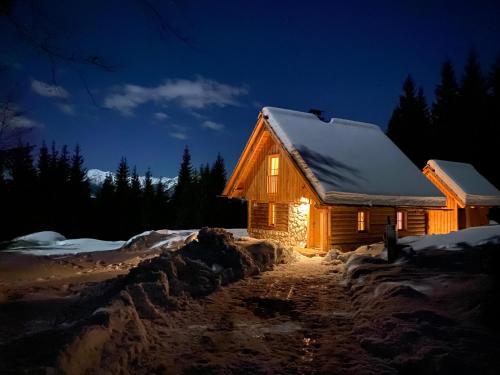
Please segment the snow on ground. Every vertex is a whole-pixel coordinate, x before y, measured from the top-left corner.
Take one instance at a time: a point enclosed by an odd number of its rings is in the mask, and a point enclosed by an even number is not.
[[[23,241],[30,242],[45,243],[49,243],[57,241],[62,241],[67,239],[64,236],[57,232],[51,231],[40,231],[42,232],[38,232],[23,236],[18,237],[13,240],[14,241]]]
[[[59,233],[51,231],[38,232],[15,238],[7,247],[5,251],[44,256],[51,255],[77,254],[87,252],[115,250],[127,247],[139,238],[149,236],[153,233],[160,236],[160,240],[149,247],[151,249],[155,249],[161,247],[170,247],[177,243],[183,242],[189,237],[198,233],[199,229],[177,230],[169,230],[165,229],[156,231],[150,230],[134,236],[126,241],[105,241],[91,238],[67,239]],[[236,238],[248,236],[246,229],[228,229]]]
[[[406,245],[416,251],[429,248],[434,248],[450,250],[460,250],[470,246],[493,244],[500,244],[500,225],[488,225],[490,226],[474,227],[461,230],[447,234],[422,236],[413,236],[405,237],[399,240],[399,244]]]

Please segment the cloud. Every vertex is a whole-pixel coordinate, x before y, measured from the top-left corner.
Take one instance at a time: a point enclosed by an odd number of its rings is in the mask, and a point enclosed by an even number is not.
[[[138,85],[128,84],[122,86],[116,92],[105,97],[104,102],[104,107],[116,110],[125,115],[132,115],[135,108],[140,105],[149,102],[155,102],[159,104],[164,104],[172,102],[186,109],[203,109],[212,106],[222,107],[239,105],[237,98],[248,93],[247,88],[228,85],[215,81],[199,77],[194,80],[177,79],[175,80],[167,80],[161,85],[154,87],[147,87]]]
[[[45,97],[65,99],[69,97],[69,93],[66,89],[61,86],[53,85],[40,81],[36,80],[32,80],[31,85],[31,89],[37,94]]]
[[[59,109],[62,112],[68,115],[72,116],[76,115],[76,113],[73,105],[65,103],[57,103],[56,105]]]
[[[22,115],[18,115],[11,118],[9,125],[13,128],[18,129],[26,129],[39,128],[44,126],[40,123],[34,120]]]
[[[184,140],[188,138],[188,137],[186,133],[178,132],[173,132],[169,133],[169,135],[174,138],[181,140]]]
[[[173,124],[169,124],[168,127],[171,131],[169,133],[170,136],[177,139],[183,140],[188,138],[187,132],[189,128],[189,127],[183,125]]]
[[[217,131],[223,130],[225,126],[223,124],[217,123],[213,121],[207,120],[202,123],[201,126],[205,128]]]
[[[0,103],[0,117],[2,122],[6,124],[8,128],[13,129],[28,129],[39,128],[43,127],[43,124],[37,121],[22,114],[19,107],[15,105],[8,103]]]
[[[158,120],[165,120],[169,118],[169,117],[166,113],[160,112],[156,112],[154,115],[154,117]]]

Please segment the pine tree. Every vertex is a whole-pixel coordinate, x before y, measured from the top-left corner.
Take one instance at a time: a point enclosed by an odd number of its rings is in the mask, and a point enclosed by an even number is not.
[[[488,127],[485,142],[486,153],[485,168],[486,177],[500,190],[500,173],[498,173],[498,167],[500,164],[500,153],[498,150],[498,141],[500,138],[500,55],[493,64],[488,77],[488,87],[489,91],[488,102],[488,116],[487,123]]]
[[[40,224],[40,228],[50,229],[50,227],[53,223],[53,210],[51,209],[52,197],[52,187],[53,182],[51,179],[53,176],[51,169],[51,157],[44,141],[40,147],[37,164],[38,174],[38,193],[37,191],[38,201],[37,205],[38,209],[38,220]]]
[[[487,131],[487,120],[486,116],[487,102],[487,91],[485,82],[477,56],[474,51],[471,51],[468,57],[460,88],[459,120],[455,130],[458,136],[458,142],[455,146],[457,150],[457,159],[463,161],[471,162],[481,172],[483,172],[482,167],[487,160],[486,149],[484,146],[484,138]],[[460,145],[467,143],[468,153],[461,152]]]
[[[97,231],[99,238],[110,239],[116,239],[118,236],[117,222],[115,221],[116,217],[116,203],[115,199],[116,189],[112,175],[108,174],[105,178],[100,189],[97,194],[97,219],[99,223]]]
[[[4,216],[9,218],[9,224],[11,225],[10,232],[17,235],[29,233],[37,229],[36,220],[32,215],[34,207],[36,207],[36,202],[37,198],[36,194],[37,176],[36,170],[34,166],[32,154],[33,147],[28,144],[22,145],[10,150],[10,167],[11,185],[10,196],[11,200],[10,205],[10,213]]]
[[[169,198],[164,186],[161,180],[156,184],[154,192],[153,203],[153,208],[152,212],[153,222],[155,229],[162,229],[166,228],[169,220],[169,216],[168,207],[167,203]]]
[[[183,228],[192,227],[195,223],[199,204],[198,204],[195,193],[196,177],[191,162],[191,156],[188,147],[186,146],[183,153],[182,162],[179,171],[177,184],[174,191],[174,195],[172,201],[172,206],[175,213],[175,219],[174,226],[177,228]]]
[[[153,205],[155,194],[155,190],[153,185],[152,176],[150,169],[148,168],[145,175],[143,190],[142,195],[143,199],[142,200],[142,225],[144,229],[149,229],[153,228]]]
[[[459,90],[455,75],[454,69],[451,61],[448,60],[443,63],[441,71],[441,80],[435,90],[435,101],[432,107],[432,137],[434,141],[432,146],[433,152],[432,158],[448,160],[452,160],[457,157],[455,151],[457,139],[451,140],[456,134],[455,128],[457,123],[458,108],[459,102]]]
[[[136,167],[134,166],[131,178],[129,198],[129,209],[126,215],[130,217],[129,221],[131,226],[131,232],[136,233],[143,230],[141,223],[141,201],[142,197],[141,184],[137,171]]]
[[[130,186],[130,172],[126,158],[122,157],[119,164],[116,174],[116,192],[118,199],[127,199],[129,194]]]
[[[87,232],[88,225],[90,201],[90,186],[86,176],[86,170],[84,167],[84,161],[79,145],[76,145],[72,156],[71,157],[71,163],[69,172],[68,191],[70,199],[69,204],[71,215],[71,231],[70,235],[77,236]]]
[[[416,90],[414,82],[412,78],[408,76],[403,85],[403,95],[400,95],[399,104],[394,110],[388,125],[387,134],[396,145],[419,167],[423,167],[430,156],[428,149],[422,146],[430,131],[430,123],[429,112],[422,89]]]
[[[117,227],[117,236],[120,238],[126,238],[132,235],[131,231],[132,224],[130,220],[131,211],[130,208],[130,172],[126,158],[122,156],[116,174],[116,191],[115,195],[116,209],[116,216],[115,220]]]
[[[226,226],[228,223],[228,216],[230,216],[229,207],[227,200],[223,200],[218,197],[222,192],[226,184],[226,172],[224,160],[219,153],[211,168],[210,172],[211,186],[210,184],[209,200],[211,204],[211,208],[210,211],[212,215],[211,225],[216,226]]]

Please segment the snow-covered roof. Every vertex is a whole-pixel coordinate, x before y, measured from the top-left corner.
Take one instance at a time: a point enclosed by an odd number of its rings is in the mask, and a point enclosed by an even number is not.
[[[443,195],[376,125],[334,118],[326,123],[313,114],[272,107],[264,107],[262,112],[272,130],[293,158],[320,197],[325,203],[338,204],[409,206],[445,206],[445,200]]]
[[[435,173],[458,197],[465,205],[477,205],[496,206],[500,205],[500,191],[494,186],[470,164],[457,162],[437,160],[429,160],[428,165]]]

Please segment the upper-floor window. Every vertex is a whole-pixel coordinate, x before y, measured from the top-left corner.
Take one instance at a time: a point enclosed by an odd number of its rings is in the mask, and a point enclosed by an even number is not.
[[[369,214],[367,210],[359,210],[357,214],[357,231],[360,232],[364,232],[368,231],[368,218]]]
[[[267,192],[270,194],[276,194],[278,189],[279,163],[280,165],[279,155],[275,154],[276,155],[268,155],[268,165]]]
[[[397,211],[396,216],[396,229],[399,231],[406,230],[406,212],[402,211]]]

